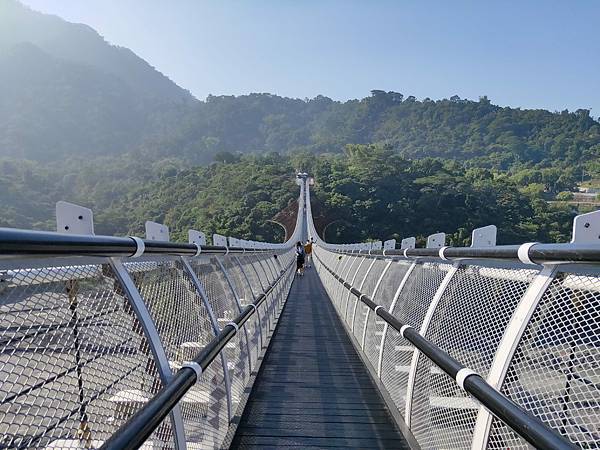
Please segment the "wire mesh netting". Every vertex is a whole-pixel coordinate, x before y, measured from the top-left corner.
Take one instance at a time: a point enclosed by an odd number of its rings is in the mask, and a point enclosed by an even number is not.
[[[538,273],[537,269],[515,269],[462,265],[455,273],[441,297],[433,315],[425,337],[467,367],[486,377],[505,329],[517,305],[534,277]],[[411,427],[415,436],[423,448],[470,448],[479,404],[463,390],[458,387],[455,380],[445,374],[426,357],[420,357],[418,364],[415,381],[411,417]]]
[[[239,309],[235,298],[215,257],[209,258],[195,258],[190,262],[191,266],[205,289],[211,308],[215,315],[219,328],[222,329],[239,314]],[[229,377],[231,381],[231,401],[232,411],[236,412],[243,392],[250,375],[249,357],[245,330],[243,326],[238,333],[230,340],[225,349],[225,355]]]
[[[361,286],[360,291],[372,299],[379,280],[388,263],[388,261],[376,259],[373,264]],[[360,302],[358,298],[355,298],[354,313],[353,312],[352,327],[353,333],[359,345],[361,344],[365,323],[370,310],[364,303]]]
[[[582,448],[598,448],[600,444],[600,276],[587,273],[583,270],[570,273],[560,272],[543,295],[519,343],[506,375],[501,391],[514,401],[541,419],[551,427]],[[489,449],[528,448],[527,444],[505,425],[494,418],[491,428],[489,442]]]
[[[178,371],[184,362],[192,360],[215,336],[214,324],[211,322],[208,310],[185,268],[181,259],[159,259],[124,264],[144,300],[160,337],[172,371]],[[223,442],[228,426],[227,396],[221,357],[217,359],[201,379],[182,399],[181,408],[187,442],[209,446]]]
[[[0,431],[2,448],[75,448],[83,442],[90,446],[98,446],[110,436],[162,386],[144,330],[107,260],[96,260],[91,264],[71,263],[53,267],[34,267],[0,271],[0,302],[1,332],[0,359],[2,367],[0,374]],[[149,440],[163,448],[174,447],[170,421],[168,417]]]
[[[418,262],[411,272],[398,296],[396,303],[391,313],[402,323],[412,326],[419,330],[431,302],[446,275],[451,268],[450,264],[441,264],[430,262]],[[411,343],[402,337],[395,329],[388,327],[385,337],[381,368],[381,380],[399,411],[404,414],[409,376],[414,349]]]
[[[373,261],[365,257],[363,257],[350,283],[354,286],[360,289],[367,273]],[[343,316],[347,325],[351,326],[354,309],[357,299],[350,291],[346,290],[346,296],[343,306]]]
[[[247,279],[244,275],[241,266],[235,257],[231,256],[223,256],[222,263],[233,285],[242,307],[246,306],[254,301],[254,296]],[[246,322],[245,326],[247,330],[252,364],[251,368],[255,367],[260,352],[262,347],[262,338],[260,328],[260,313],[254,315]]]
[[[411,263],[404,261],[395,261],[390,266],[382,279],[379,287],[373,299],[376,304],[381,305],[388,311],[395,296],[398,288],[409,268]],[[374,368],[378,368],[378,363],[385,324],[384,320],[377,316],[371,311],[369,314],[364,339],[364,352]]]

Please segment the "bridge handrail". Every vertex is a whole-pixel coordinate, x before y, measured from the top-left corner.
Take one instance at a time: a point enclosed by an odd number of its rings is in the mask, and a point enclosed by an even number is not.
[[[317,260],[341,285],[378,316],[400,333],[403,338],[410,342],[446,373],[455,380],[458,386],[471,394],[493,413],[534,446],[549,449],[563,450],[580,448],[567,441],[564,437],[557,433],[536,417],[532,415],[488,384],[479,374],[462,364],[442,349],[423,337],[411,326],[401,322],[386,310],[384,306],[376,303],[368,296],[338,275],[326,264],[316,256]]]
[[[501,245],[489,247],[456,247],[426,248],[395,249],[387,250],[344,250],[330,249],[332,251],[344,254],[356,254],[378,256],[396,256],[408,258],[430,257],[450,260],[470,258],[475,259],[492,259],[518,261],[528,264],[559,263],[600,263],[600,244],[588,243],[584,244],[564,243],[548,244],[542,243],[527,243],[522,245]]]
[[[249,252],[262,253],[291,248],[291,243],[287,247],[279,248],[249,249],[241,247],[232,247],[205,245],[200,246],[193,244],[150,240],[131,237],[122,237],[95,235],[72,235],[55,232],[50,232],[5,228],[0,228],[0,257],[16,256],[21,258],[25,255],[53,257],[64,256],[92,256],[115,257],[128,257],[146,255],[196,256],[200,254],[208,254],[245,253]],[[139,251],[142,246],[142,252]]]
[[[178,403],[200,378],[202,374],[215,359],[228,343],[266,300],[268,295],[289,275],[295,261],[291,261],[280,273],[276,280],[268,286],[267,290],[263,293],[253,302],[245,307],[241,313],[221,330],[191,361],[185,363],[183,367],[177,371],[171,380],[124,424],[102,445],[101,449],[108,450],[119,450],[133,448],[139,448],[152,434]]]
[[[316,268],[343,324],[380,388],[398,422],[411,432],[422,448],[527,448],[528,439],[515,432],[489,407],[471,392],[456,386],[455,377],[433,362],[407,335],[427,340],[465,366],[477,369],[483,380],[509,402],[518,406],[557,435],[585,448],[597,445],[600,439],[597,426],[600,420],[600,328],[597,324],[600,312],[600,248],[598,230],[600,211],[577,217],[573,225],[573,242],[563,244],[528,243],[516,245],[463,247],[414,248],[414,239],[408,239],[403,249],[377,249],[371,244],[330,244],[318,235],[312,219],[310,192],[307,186],[307,218],[309,234],[315,241]],[[381,316],[397,318],[400,329]],[[474,377],[468,377],[461,387],[471,385]],[[411,324],[415,329],[402,329],[403,324]],[[330,270],[325,270],[320,261],[326,262]]]

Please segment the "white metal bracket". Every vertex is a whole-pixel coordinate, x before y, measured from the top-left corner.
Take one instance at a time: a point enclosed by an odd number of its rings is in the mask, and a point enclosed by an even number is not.
[[[216,246],[227,247],[227,239],[225,236],[218,234],[213,234],[213,245]]]
[[[496,245],[497,229],[496,225],[490,225],[483,227],[474,229],[472,232],[471,247],[492,247]]]
[[[427,241],[426,248],[440,248],[444,246],[445,244],[446,234],[442,232],[440,233],[436,233],[429,236],[428,235]]]
[[[154,241],[163,241],[167,242],[170,240],[169,233],[169,229],[166,225],[150,221],[146,221],[145,223],[146,239]]]
[[[394,239],[389,239],[391,240],[386,240],[383,244],[384,251],[385,250],[391,250],[395,249],[396,244],[396,240]]]
[[[582,244],[587,244],[591,243],[596,244],[600,244],[600,210],[576,216],[573,223],[573,230],[571,243]]]
[[[205,234],[201,232],[196,230],[190,229],[188,232],[188,242],[192,244],[200,245],[201,246],[205,246],[206,244],[206,236]]]
[[[414,249],[416,246],[416,238],[414,237],[410,237],[408,238],[402,239],[401,244],[401,249]]]
[[[63,201],[56,202],[56,215],[57,231],[60,233],[69,234],[90,235],[94,235],[93,217],[93,213],[91,209]]]

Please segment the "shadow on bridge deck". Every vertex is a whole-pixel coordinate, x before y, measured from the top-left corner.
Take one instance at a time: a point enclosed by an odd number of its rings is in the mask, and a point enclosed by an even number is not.
[[[303,278],[296,279],[261,368],[232,444],[232,448],[331,447],[381,448],[409,448],[392,420],[367,371],[349,339],[314,269],[309,269]]]

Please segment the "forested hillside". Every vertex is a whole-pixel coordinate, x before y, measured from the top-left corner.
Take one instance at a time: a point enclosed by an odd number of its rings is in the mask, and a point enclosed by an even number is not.
[[[471,165],[507,169],[518,164],[559,165],[563,167],[589,163],[600,158],[600,123],[585,110],[554,112],[542,110],[524,110],[494,105],[484,96],[475,102],[454,97],[438,100],[418,99],[395,92],[374,91],[364,99],[339,102],[321,95],[311,99],[292,99],[270,94],[252,94],[240,96],[210,96],[204,101],[197,100],[129,50],[109,44],[91,28],[30,10],[14,0],[0,0],[0,156],[20,156],[42,160],[101,154],[124,154],[134,150],[153,160],[165,157],[176,157],[195,164],[209,164],[217,153],[290,153],[303,150],[315,153],[342,153],[346,144],[385,144],[407,158],[440,157],[469,161]]]
[[[454,244],[466,244],[471,228],[492,223],[499,226],[500,242],[567,241],[574,210],[562,203],[547,203],[558,197],[568,198],[581,175],[600,180],[600,123],[585,110],[555,112],[494,106],[485,95],[476,101],[460,99],[421,100],[395,92],[374,91],[364,99],[339,102],[321,95],[311,99],[295,99],[264,93],[235,96],[210,96],[204,101],[197,100],[129,50],[109,44],[91,28],[32,11],[15,0],[0,0],[0,226],[54,229],[54,202],[65,199],[94,209],[98,234],[141,234],[145,220],[165,222],[181,240],[188,228],[258,239],[282,239],[284,230],[270,220],[297,196],[293,175],[295,168],[307,171],[316,176],[315,197],[330,223],[325,237],[332,241],[397,238],[446,231]]]
[[[129,158],[108,158],[92,161],[79,160],[61,164],[44,164],[5,160],[0,165],[0,226],[27,227],[54,229],[53,210],[55,201],[64,199],[88,206],[94,210],[97,232],[101,234],[141,234],[145,220],[165,222],[172,230],[175,238],[185,239],[188,228],[249,238],[281,240],[284,231],[270,220],[298,196],[294,180],[294,167],[301,167],[315,175],[314,199],[331,224],[324,235],[330,241],[400,238],[412,235],[422,238],[439,230],[450,234],[453,244],[467,244],[471,229],[493,223],[499,227],[499,242],[510,243],[537,240],[549,242],[568,240],[574,212],[568,207],[547,204],[541,193],[516,174],[466,167],[463,163],[438,159],[408,160],[381,146],[354,145],[346,147],[344,155],[315,155],[308,154],[229,157],[226,161],[191,168],[177,159],[141,165]],[[530,175],[551,177],[565,189],[574,184],[574,179],[559,173],[534,173]]]
[[[315,153],[341,153],[346,144],[384,143],[405,157],[438,157],[470,160],[473,164],[491,167],[507,168],[514,164],[525,162],[546,164],[564,162],[569,164],[585,162],[600,157],[600,123],[589,116],[589,110],[555,113],[543,110],[523,110],[493,105],[485,96],[475,102],[454,98],[434,101],[429,99],[420,101],[394,92],[372,91],[372,95],[361,100],[338,102],[322,96],[308,100],[289,99],[267,94],[253,94],[237,97],[229,96],[209,97],[205,103],[200,103],[184,124],[175,128],[172,135],[162,141],[157,147],[168,153],[177,153],[183,144],[187,156],[191,157],[206,152],[224,151],[245,153],[274,151],[283,152],[303,150]]]

